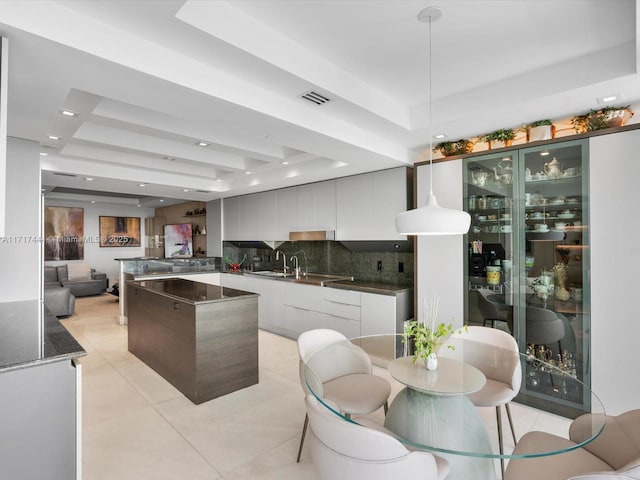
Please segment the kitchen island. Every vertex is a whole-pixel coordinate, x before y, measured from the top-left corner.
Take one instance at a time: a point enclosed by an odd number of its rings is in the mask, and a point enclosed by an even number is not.
[[[127,282],[126,286],[128,298],[128,349],[168,381],[194,403],[198,404],[258,383],[258,294],[179,278]]]

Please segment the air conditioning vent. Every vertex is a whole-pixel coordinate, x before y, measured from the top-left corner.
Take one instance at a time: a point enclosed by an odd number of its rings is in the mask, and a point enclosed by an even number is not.
[[[73,174],[64,173],[54,172],[53,174],[55,175],[69,177],[77,177],[77,175]]]
[[[325,96],[313,91],[309,91],[301,95],[301,99],[302,98],[317,105],[322,105],[331,101],[330,99]]]
[[[195,192],[200,193],[211,193],[210,191],[202,190],[195,190]]]

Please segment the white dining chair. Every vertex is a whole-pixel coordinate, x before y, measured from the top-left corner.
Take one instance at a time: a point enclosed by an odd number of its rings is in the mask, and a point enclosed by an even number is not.
[[[438,356],[458,359],[479,369],[486,376],[486,382],[483,388],[476,392],[466,395],[476,407],[496,407],[499,449],[500,453],[504,453],[503,443],[501,405],[505,406],[514,443],[517,443],[509,403],[518,393],[520,389],[522,378],[519,350],[517,343],[511,335],[499,329],[477,326],[470,326],[465,330],[455,332],[439,351]],[[504,459],[501,459],[501,468],[504,476]],[[448,344],[456,346],[455,351],[447,348]]]
[[[396,478],[406,480],[443,480],[449,471],[449,463],[444,459],[424,451],[410,451],[397,439],[380,425],[375,429],[352,422],[331,411],[326,404],[322,405],[313,395],[306,395],[306,407],[311,433],[311,450],[312,460],[320,480],[387,480]]]
[[[387,401],[392,389],[388,381],[372,373],[372,363],[368,354],[361,348],[353,344],[343,335],[335,330],[325,329],[314,329],[302,333],[297,340],[300,380],[305,395],[312,393],[320,398],[325,398],[335,403],[345,416],[369,414],[383,407],[386,415],[388,407]],[[299,463],[308,424],[308,417],[306,414],[297,457]]]

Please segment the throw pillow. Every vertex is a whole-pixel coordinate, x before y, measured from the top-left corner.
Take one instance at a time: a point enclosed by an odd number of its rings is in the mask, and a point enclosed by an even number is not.
[[[68,269],[68,278],[70,281],[79,280],[91,280],[91,269],[89,264],[85,263],[70,263],[67,265]]]

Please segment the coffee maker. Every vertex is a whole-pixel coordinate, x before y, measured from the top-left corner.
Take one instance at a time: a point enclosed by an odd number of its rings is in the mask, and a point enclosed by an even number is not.
[[[489,244],[485,243],[482,247],[483,253],[472,253],[471,247],[469,250],[469,255],[468,266],[469,276],[480,277],[486,277],[486,266],[491,265],[500,264],[500,261],[505,258],[505,252],[504,247],[500,244]]]

